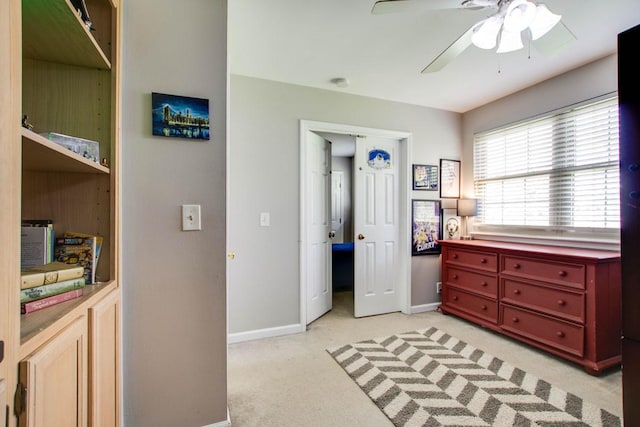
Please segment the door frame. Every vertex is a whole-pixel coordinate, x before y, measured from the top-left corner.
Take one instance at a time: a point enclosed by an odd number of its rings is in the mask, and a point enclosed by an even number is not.
[[[401,313],[410,314],[411,310],[411,250],[410,233],[411,171],[412,136],[410,132],[372,128],[359,126],[307,120],[300,120],[300,156],[299,160],[300,168],[300,206],[299,210],[300,228],[299,260],[300,296],[300,325],[306,328],[307,310],[306,303],[307,285],[306,276],[309,260],[307,251],[308,233],[308,215],[310,198],[307,193],[306,182],[308,170],[306,157],[308,146],[307,135],[311,132],[323,132],[363,136],[375,136],[396,139],[400,140],[400,173],[401,177],[399,199],[400,230],[404,230],[407,232],[400,232],[399,240],[400,248],[398,261],[400,304]]]

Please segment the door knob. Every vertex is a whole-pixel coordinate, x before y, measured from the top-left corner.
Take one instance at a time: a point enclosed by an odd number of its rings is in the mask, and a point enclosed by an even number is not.
[[[365,239],[365,236],[363,234],[359,234],[358,237],[359,240],[361,240]]]
[[[332,239],[333,238],[335,237],[335,233],[334,231],[330,231],[328,234],[328,237]]]

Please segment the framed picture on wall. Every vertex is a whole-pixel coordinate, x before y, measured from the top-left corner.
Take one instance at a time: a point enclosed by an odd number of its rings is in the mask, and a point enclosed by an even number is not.
[[[440,254],[441,250],[440,246],[437,242],[441,237],[441,209],[439,200],[412,200],[412,255],[419,255]]]
[[[458,160],[440,159],[440,198],[460,198],[460,170],[461,162]]]
[[[413,164],[413,190],[423,190],[438,191],[438,166],[434,165],[427,165]]]
[[[443,240],[459,240],[461,235],[462,221],[460,216],[457,216],[457,209],[443,209]]]

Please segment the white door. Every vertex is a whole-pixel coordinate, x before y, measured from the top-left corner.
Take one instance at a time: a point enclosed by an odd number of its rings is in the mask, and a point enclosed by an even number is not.
[[[306,193],[309,198],[308,223],[308,240],[307,255],[309,260],[306,271],[307,325],[332,308],[331,246],[330,231],[330,176],[331,158],[330,145],[325,139],[310,131],[307,136],[308,146],[306,153],[308,172],[306,180]]]
[[[399,140],[388,138],[369,136],[356,139],[355,172],[354,235],[354,312],[356,317],[373,315],[399,311],[401,306],[399,263],[400,219],[399,213],[400,169],[401,156]]]
[[[343,190],[343,183],[344,171],[331,171],[331,231],[335,234],[332,240],[335,243],[344,243],[344,218],[343,199],[344,195]]]

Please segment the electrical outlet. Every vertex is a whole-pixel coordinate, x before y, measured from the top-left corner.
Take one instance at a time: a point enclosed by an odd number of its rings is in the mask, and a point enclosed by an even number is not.
[[[442,292],[442,282],[437,282],[436,285],[437,294],[441,294]]]

